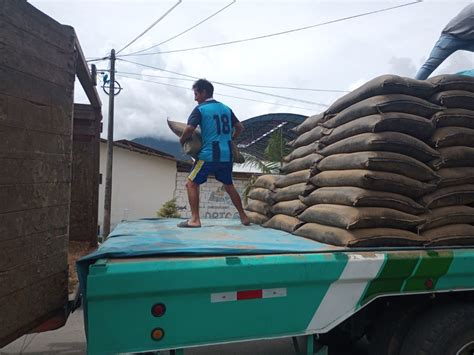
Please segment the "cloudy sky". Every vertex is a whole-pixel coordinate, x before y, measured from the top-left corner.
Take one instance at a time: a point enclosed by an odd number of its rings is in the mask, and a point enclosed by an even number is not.
[[[255,87],[250,85],[346,91],[353,89],[376,76],[389,73],[412,77],[425,60],[443,28],[469,1],[425,1],[404,7],[264,39],[202,49],[140,56],[120,56],[148,48],[166,40],[189,28],[232,2],[232,0],[211,0],[207,1],[183,0],[176,8],[141,38],[120,53],[119,58],[185,75],[173,74],[119,60],[116,64],[117,80],[123,88],[115,103],[115,139],[130,139],[146,135],[164,138],[173,138],[166,124],[166,117],[184,122],[194,106],[191,77],[201,77],[270,95],[215,84],[215,98],[231,106],[241,120],[268,113],[287,112],[310,115],[321,111],[344,93]],[[164,52],[192,48],[260,36],[317,24],[409,3],[415,1],[375,1],[311,0],[275,1],[237,0],[222,12],[191,31],[145,53]],[[86,57],[93,58],[106,56],[112,48],[119,50],[141,33],[171,8],[178,1],[146,0],[28,0],[33,5],[59,22],[74,27]],[[474,68],[474,53],[459,51],[442,64],[434,74],[451,73]],[[103,138],[107,131],[108,97],[100,90],[103,107],[104,125]],[[88,102],[78,85],[76,89],[76,102]],[[108,69],[108,61],[95,62],[99,69]]]

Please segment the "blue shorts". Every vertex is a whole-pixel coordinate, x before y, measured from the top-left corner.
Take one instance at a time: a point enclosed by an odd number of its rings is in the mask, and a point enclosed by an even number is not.
[[[230,185],[233,183],[232,178],[232,172],[233,162],[206,162],[202,160],[196,160],[193,165],[190,173],[188,179],[199,185],[206,182],[209,174],[213,174],[217,180],[221,182],[225,185]]]

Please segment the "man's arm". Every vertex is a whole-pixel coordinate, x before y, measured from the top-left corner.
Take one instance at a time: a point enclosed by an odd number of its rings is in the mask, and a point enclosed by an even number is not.
[[[201,114],[197,107],[195,107],[190,115],[188,119],[187,125],[182,134],[180,138],[180,144],[183,145],[192,135],[197,126],[200,124],[201,118]]]
[[[191,125],[187,125],[182,134],[180,138],[180,144],[183,145],[192,135],[196,127],[195,127]]]
[[[234,140],[241,134],[244,129],[244,127],[242,123],[241,122],[237,122],[234,127],[234,131],[232,135],[232,140]]]
[[[241,134],[244,129],[244,128],[243,124],[239,121],[232,110],[231,111],[231,115],[232,125],[233,129],[232,140],[234,140]]]

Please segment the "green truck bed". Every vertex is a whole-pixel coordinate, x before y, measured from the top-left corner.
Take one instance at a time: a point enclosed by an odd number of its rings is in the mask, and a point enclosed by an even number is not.
[[[81,261],[90,268],[82,277],[84,298],[87,311],[88,354],[102,354],[169,349],[183,349],[189,347],[249,340],[327,333],[379,297],[459,291],[474,289],[474,251],[470,249],[393,250],[350,250],[328,246],[282,232],[265,229],[255,226],[247,229],[230,220],[220,222],[211,229],[187,230],[180,236],[173,235],[175,221],[149,220],[122,224],[96,254]],[[226,239],[230,239],[227,250],[223,245]],[[221,246],[213,245],[221,237]],[[265,242],[277,245],[264,247]],[[301,242],[300,251],[294,250]],[[170,247],[173,238],[175,247]]]

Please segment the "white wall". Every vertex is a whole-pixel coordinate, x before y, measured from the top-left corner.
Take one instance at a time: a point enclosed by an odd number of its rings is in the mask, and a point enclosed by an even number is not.
[[[165,202],[173,198],[176,182],[176,161],[159,157],[131,151],[125,148],[114,146],[113,159],[112,194],[111,230],[123,219],[133,219],[151,217],[157,217],[156,212]],[[100,143],[100,172],[102,176],[102,183],[99,187],[99,223],[102,232],[104,205],[104,200],[106,173],[106,165],[107,149],[105,141]]]
[[[233,205],[228,195],[223,188],[223,185],[212,177],[209,177],[206,183],[200,186],[200,218],[239,218],[237,210]],[[188,201],[187,192],[185,186],[189,173],[185,172],[178,172],[177,176],[176,191],[175,196],[177,201],[177,205],[182,218],[190,218],[191,214]],[[233,183],[241,197],[248,179],[241,179],[233,177]]]

